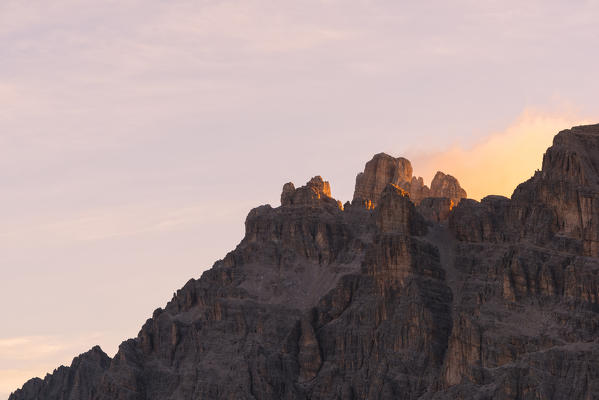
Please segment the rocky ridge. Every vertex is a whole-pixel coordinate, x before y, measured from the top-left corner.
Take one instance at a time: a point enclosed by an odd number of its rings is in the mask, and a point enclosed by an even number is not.
[[[343,207],[331,197],[330,185],[318,176],[299,188],[288,182],[283,188],[280,207],[262,206],[252,210],[245,221],[246,235],[239,245],[198,279],[191,279],[164,308],[157,309],[135,338],[123,342],[112,360],[97,347],[43,379],[32,379],[10,396],[10,400],[47,399],[440,399],[599,399],[599,124],[561,131],[545,154],[542,169],[516,189],[512,197],[488,196],[480,202],[468,199],[455,178],[438,172],[429,188],[413,175],[409,160],[377,153],[357,178],[354,199]]]
[[[364,171],[357,175],[354,195],[352,203],[358,203],[363,204],[370,208],[376,207],[385,186],[390,183],[399,187],[409,193],[412,202],[418,206],[424,198],[448,198],[452,201],[453,205],[457,205],[461,199],[467,197],[466,191],[461,188],[457,179],[440,171],[437,172],[431,183],[431,188],[425,185],[422,177],[413,176],[413,169],[410,161],[402,157],[396,158],[384,153],[379,153],[366,163]]]

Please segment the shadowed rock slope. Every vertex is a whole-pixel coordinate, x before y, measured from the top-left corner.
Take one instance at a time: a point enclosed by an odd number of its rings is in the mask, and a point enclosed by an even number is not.
[[[252,210],[245,221],[246,235],[239,245],[197,280],[191,279],[163,309],[157,309],[135,338],[123,342],[112,360],[97,347],[75,359],[70,367],[60,367],[44,379],[32,379],[10,396],[10,400],[33,399],[470,399],[594,399],[599,397],[599,124],[559,132],[544,157],[542,170],[516,189],[511,199],[492,195],[479,202],[462,198],[467,196],[455,178],[438,172],[429,190],[414,177],[408,160],[377,154],[357,179],[354,200],[343,207],[331,197],[330,185],[318,176],[299,189],[290,183],[284,185],[280,207],[261,206]]]

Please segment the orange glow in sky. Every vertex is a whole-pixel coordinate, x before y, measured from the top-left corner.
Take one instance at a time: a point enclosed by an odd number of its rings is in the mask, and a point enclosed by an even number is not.
[[[536,169],[540,169],[544,152],[552,143],[552,139],[558,131],[574,126],[592,122],[581,117],[566,113],[560,115],[543,113],[527,110],[512,124],[502,132],[493,133],[474,145],[466,148],[455,146],[443,152],[413,156],[412,161],[416,173],[426,178],[434,176],[436,171],[440,170],[456,177],[470,198],[478,200],[492,194],[510,197],[517,185],[530,178]]]

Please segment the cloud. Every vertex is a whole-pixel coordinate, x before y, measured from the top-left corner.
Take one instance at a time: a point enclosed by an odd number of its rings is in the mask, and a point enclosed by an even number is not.
[[[221,202],[203,202],[196,204],[183,206],[179,205],[138,204],[86,210],[78,215],[71,214],[60,219],[36,219],[27,224],[21,219],[7,225],[5,230],[0,236],[4,246],[21,246],[25,244],[30,246],[70,244],[114,238],[173,231],[225,220],[240,203],[236,201],[229,204]],[[0,341],[0,351],[7,342]],[[248,203],[244,207],[248,209],[252,206]]]
[[[470,147],[454,146],[446,151],[430,154],[419,154],[412,157],[415,172],[429,179],[439,170],[454,175],[465,189],[471,199],[480,199],[493,193],[510,197],[517,185],[531,177],[536,169],[540,169],[544,152],[552,143],[552,139],[559,131],[581,124],[593,123],[591,119],[579,117],[576,112],[552,113],[529,109],[524,111],[512,124],[502,131],[488,134],[482,140]]]

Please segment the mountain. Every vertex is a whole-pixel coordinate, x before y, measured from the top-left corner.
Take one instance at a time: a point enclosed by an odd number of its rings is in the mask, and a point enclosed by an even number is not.
[[[576,127],[559,133],[544,156],[542,169],[516,188],[512,197],[489,196],[479,201],[469,200],[455,177],[438,172],[429,188],[413,175],[410,161],[377,153],[358,176],[353,201],[343,204],[331,197],[330,184],[316,176],[304,186],[284,185],[279,208],[263,205],[252,210],[245,221],[245,236],[238,246],[210,269],[178,290],[166,307],[155,310],[135,338],[123,342],[112,360],[97,347],[74,359],[70,367],[61,367],[43,379],[32,379],[10,396],[10,400],[49,399],[504,399],[599,399],[599,125]]]

